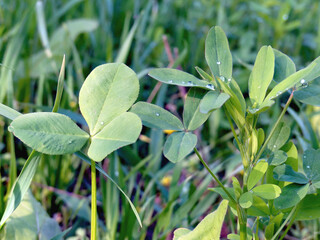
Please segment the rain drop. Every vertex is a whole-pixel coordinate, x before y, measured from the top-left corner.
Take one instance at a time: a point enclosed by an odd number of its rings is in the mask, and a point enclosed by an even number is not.
[[[206,87],[210,89],[214,90],[214,86],[211,84],[207,84]]]
[[[72,142],[74,141],[70,140],[69,139],[68,144],[72,144]]]
[[[115,171],[115,176],[119,177],[117,176],[119,176],[119,172],[117,171]]]
[[[309,170],[310,166],[309,165],[306,166]]]
[[[102,121],[99,123],[102,125],[105,123]]]
[[[183,82],[182,80],[182,84],[185,84],[184,80]]]
[[[286,14],[285,13],[282,17],[282,18],[284,21],[288,20],[288,15]]]
[[[225,81],[225,77],[224,76],[220,76],[220,79],[224,82]]]
[[[217,65],[220,65],[222,63],[219,61],[217,61]]]
[[[158,113],[156,113],[156,116],[159,117],[161,115]]]
[[[303,85],[306,83],[305,79],[301,79],[300,83]]]
[[[188,81],[188,85],[191,85],[192,87],[193,83],[192,81]]]
[[[228,82],[231,82],[233,80],[230,78],[229,77]]]
[[[276,148],[278,146],[275,145],[272,147]]]
[[[169,79],[168,83],[172,83],[174,81],[170,80]]]

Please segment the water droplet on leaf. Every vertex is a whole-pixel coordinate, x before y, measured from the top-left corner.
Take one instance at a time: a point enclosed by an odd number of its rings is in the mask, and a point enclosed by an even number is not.
[[[217,61],[217,64],[220,65],[222,63],[219,61]]]
[[[155,115],[159,117],[161,115],[159,113],[155,113],[157,114]]]
[[[105,123],[102,121],[99,123],[102,125]]]
[[[210,89],[214,90],[214,86],[211,84],[207,84],[206,87]]]
[[[191,85],[192,87],[193,83],[192,81],[188,81],[188,85]]]
[[[172,83],[174,81],[170,80],[169,79],[168,83]]]

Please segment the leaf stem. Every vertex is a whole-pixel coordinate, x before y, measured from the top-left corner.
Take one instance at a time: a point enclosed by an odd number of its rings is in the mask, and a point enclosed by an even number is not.
[[[97,210],[96,185],[96,169],[95,164],[96,164],[92,159],[91,161],[91,240],[96,240],[97,226]]]
[[[252,165],[256,164],[256,163],[259,159],[262,154],[267,146],[267,145],[269,142],[276,129],[280,123],[290,104],[293,98],[294,89],[293,89],[291,94],[285,106],[276,122],[273,127],[271,131],[263,145],[260,149],[258,153],[255,157],[252,163]]]
[[[202,157],[196,148],[194,148],[194,150],[199,159],[203,165],[214,179],[223,190],[228,196],[233,203],[237,205],[237,203],[230,193],[224,186],[214,173],[211,171],[209,167],[203,159]]]

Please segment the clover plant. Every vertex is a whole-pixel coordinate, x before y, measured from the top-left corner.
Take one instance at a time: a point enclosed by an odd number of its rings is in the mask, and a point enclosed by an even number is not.
[[[320,217],[319,199],[315,200],[320,186],[320,179],[319,150],[305,150],[303,157],[303,165],[304,173],[298,172],[298,156],[297,149],[290,139],[290,128],[282,119],[296,93],[297,99],[312,104],[312,96],[316,94],[313,90],[307,87],[310,82],[320,76],[320,58],[316,59],[305,68],[297,71],[294,63],[287,55],[269,46],[263,46],[258,53],[248,81],[249,98],[246,99],[232,73],[232,55],[229,49],[227,37],[220,27],[213,27],[208,33],[205,44],[205,57],[212,74],[196,67],[201,79],[183,71],[165,68],[154,69],[149,72],[150,77],[167,84],[183,86],[190,88],[185,99],[182,121],[168,111],[150,103],[138,102],[132,107],[131,112],[135,113],[141,118],[144,125],[148,127],[174,131],[166,140],[163,149],[164,157],[175,163],[181,161],[193,151],[220,187],[209,189],[218,193],[229,202],[223,201],[214,216],[210,214],[191,232],[187,229],[176,229],[174,239],[178,240],[193,239],[219,239],[220,229],[226,212],[220,210],[228,204],[238,223],[237,233],[227,235],[229,239],[260,239],[263,233],[266,239],[275,239],[289,221],[288,226],[284,233],[283,238],[295,219],[314,219]],[[197,137],[192,131],[200,127],[208,118],[212,112],[219,108],[223,109],[234,136],[234,142],[240,153],[242,160],[244,174],[242,179],[232,178],[232,186],[224,186],[217,176],[212,172],[197,149]],[[289,93],[289,97],[280,115],[268,134],[262,129],[257,127],[258,118],[261,113],[269,110],[277,98],[285,93]],[[308,93],[307,101],[300,93],[301,91]],[[309,203],[314,207],[314,211],[307,207]],[[248,225],[250,217],[254,224]]]
[[[28,146],[34,150],[30,155],[13,189],[0,225],[2,226],[13,211],[18,206],[30,185],[33,176],[41,158],[41,153],[54,155],[75,153],[82,159],[91,164],[92,181],[91,232],[91,239],[97,239],[96,235],[97,229],[96,188],[96,168],[103,174],[115,183],[103,170],[96,162],[100,162],[112,152],[123,146],[134,143],[137,139],[141,131],[142,125],[140,118],[135,114],[127,111],[137,99],[139,91],[139,81],[134,71],[122,63],[111,63],[97,66],[89,75],[86,79],[80,91],[79,98],[79,104],[81,112],[88,125],[89,133],[83,130],[67,116],[57,113],[62,91],[63,81],[63,73],[60,77],[58,88],[57,100],[53,112],[38,112],[25,114],[21,114],[3,105],[1,107],[1,113],[12,120],[8,130]],[[118,186],[119,189],[125,196],[129,202],[140,224],[141,222],[138,214],[130,200]],[[80,151],[86,147],[88,156]]]

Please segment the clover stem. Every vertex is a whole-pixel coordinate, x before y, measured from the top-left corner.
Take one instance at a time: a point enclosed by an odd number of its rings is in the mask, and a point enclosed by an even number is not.
[[[97,207],[96,186],[96,172],[95,161],[91,160],[91,240],[96,240],[97,226]]]

